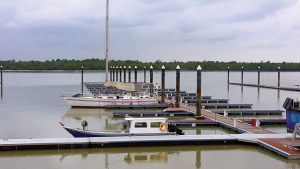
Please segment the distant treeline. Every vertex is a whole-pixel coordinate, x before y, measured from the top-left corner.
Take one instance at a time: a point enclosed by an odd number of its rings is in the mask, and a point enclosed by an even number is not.
[[[269,61],[263,62],[237,62],[233,61],[229,62],[209,61],[196,61],[178,62],[180,61],[165,62],[158,60],[154,62],[143,62],[136,60],[109,60],[109,66],[130,66],[132,67],[137,66],[139,70],[145,67],[149,68],[151,65],[156,69],[160,69],[164,65],[167,70],[174,70],[178,64],[182,70],[196,70],[197,66],[200,64],[203,70],[227,70],[228,66],[232,70],[240,70],[243,65],[244,70],[257,70],[258,66],[263,70],[268,71],[272,71],[277,70],[279,66],[281,70],[288,71],[300,71],[300,63],[290,63],[286,62],[278,63],[273,63]],[[27,61],[5,60],[0,60],[0,65],[2,65],[4,69],[11,70],[80,70],[82,65],[87,70],[105,70],[105,60],[95,59],[76,60],[58,59],[55,60],[37,61]]]

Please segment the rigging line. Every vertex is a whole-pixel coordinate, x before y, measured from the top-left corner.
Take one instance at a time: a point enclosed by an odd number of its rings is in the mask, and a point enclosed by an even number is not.
[[[95,22],[95,20],[96,14],[99,8],[98,9],[99,3],[100,0],[97,0],[97,5],[96,3],[95,9],[92,15],[92,20],[89,27],[88,28],[85,33],[81,44],[80,48],[78,52],[78,56],[80,56],[82,51],[83,51],[83,49],[85,45],[87,38],[90,33],[91,29]]]
[[[123,13],[120,7],[118,7],[122,5],[117,5],[117,7],[119,11],[121,14],[121,19],[123,22],[125,26],[126,31],[129,38],[130,43],[129,43],[131,46],[133,50],[133,54],[134,52],[136,56],[134,57],[139,57],[140,55],[139,56],[139,51],[138,51],[133,39],[134,39],[130,31],[129,32],[129,28],[128,23],[127,23]],[[119,4],[120,4],[119,1],[119,0],[114,1]],[[128,59],[127,57],[126,61]]]

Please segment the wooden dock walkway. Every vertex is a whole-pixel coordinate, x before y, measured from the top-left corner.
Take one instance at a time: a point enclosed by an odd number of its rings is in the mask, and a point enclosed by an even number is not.
[[[201,114],[205,117],[213,120],[218,122],[222,125],[224,125],[230,127],[236,128],[236,130],[241,130],[248,133],[261,134],[272,134],[273,132],[259,127],[255,127],[240,120],[235,120],[229,117],[225,117],[208,110],[202,110]],[[189,111],[196,113],[196,108],[197,107],[182,103],[181,106],[181,108],[183,108]],[[234,127],[234,120],[236,124]]]
[[[241,83],[230,83],[228,84],[235,85],[243,86],[252,87],[266,88],[271,89],[282,90],[291,91],[295,91],[300,92],[300,88],[286,87],[280,87],[276,86],[264,85],[253,84]]]

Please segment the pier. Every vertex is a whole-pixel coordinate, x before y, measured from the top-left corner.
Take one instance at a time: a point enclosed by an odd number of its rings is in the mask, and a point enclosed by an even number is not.
[[[213,111],[218,114],[223,115],[226,113],[228,116],[233,115],[245,116],[246,115],[250,116],[265,115],[269,116],[272,115],[282,115],[283,111],[281,110],[254,110],[250,109],[252,110],[231,110],[217,111]]]
[[[167,146],[190,145],[211,145],[213,144],[218,145],[227,144],[248,144],[265,148],[269,150],[277,153],[289,159],[300,159],[300,152],[296,150],[287,147],[293,143],[287,142],[291,140],[290,134],[224,134],[220,135],[181,135],[159,136],[141,136],[109,137],[101,137],[79,138],[44,138],[22,139],[0,139],[0,151],[32,150],[55,149],[76,149],[97,148],[120,147],[155,146]],[[293,144],[300,144],[300,141],[298,141]]]
[[[230,83],[228,84],[235,85],[243,86],[252,87],[264,88],[273,89],[280,90],[293,91],[300,92],[300,88],[286,87],[275,86],[265,85],[255,84],[239,83],[231,83],[233,82]]]
[[[191,117],[195,116],[195,114],[191,112],[170,112],[172,113],[168,112],[113,112],[113,117],[128,117],[126,116],[135,117],[152,117],[167,116],[171,117],[180,116],[193,116]]]

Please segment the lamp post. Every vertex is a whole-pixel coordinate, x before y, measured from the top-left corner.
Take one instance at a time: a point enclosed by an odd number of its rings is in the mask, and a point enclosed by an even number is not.
[[[81,94],[83,97],[83,71],[84,67],[82,65],[81,67]]]
[[[280,87],[280,67],[277,67],[278,73],[278,87]]]
[[[161,78],[162,78],[161,83],[161,88],[162,86],[161,91],[161,103],[165,103],[165,66],[163,65],[161,69],[162,72],[160,73],[162,73]]]
[[[260,69],[262,68],[258,67],[258,85],[260,85]]]
[[[202,74],[202,69],[200,65],[198,65],[197,70],[197,92],[196,90],[197,94],[196,92],[197,96],[196,111],[196,116],[200,117],[201,115],[201,107],[202,109],[201,100],[201,87],[202,79],[201,81],[202,76],[201,78]]]
[[[180,107],[180,67],[181,66],[177,65],[176,70],[176,98],[175,107],[178,108]]]
[[[153,67],[151,64],[150,69],[150,97],[153,97]]]

